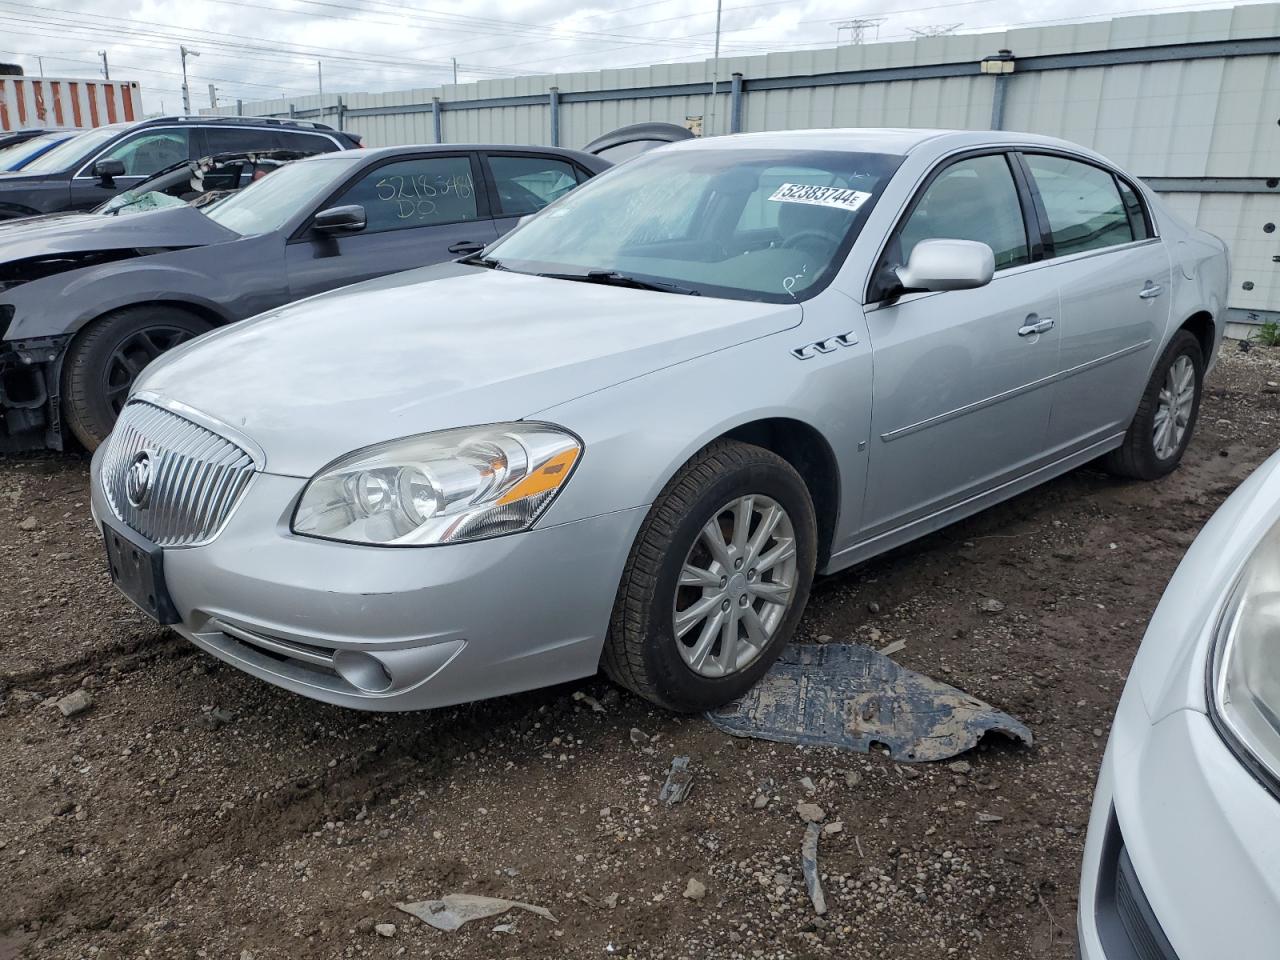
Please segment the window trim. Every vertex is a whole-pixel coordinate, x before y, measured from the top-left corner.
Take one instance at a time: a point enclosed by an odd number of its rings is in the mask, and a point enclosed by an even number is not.
[[[1025,168],[1028,186],[1032,192],[1037,209],[1042,219],[1041,228],[1046,260],[1057,261],[1079,258],[1083,255],[1104,253],[1160,239],[1150,207],[1142,190],[1132,178],[1106,163],[1066,150],[1049,147],[1020,147],[1016,149],[1019,163]],[[1132,223],[1125,208],[1118,184],[1123,183],[1129,187],[1138,199],[1148,236],[1142,239],[1132,238],[1126,242],[1063,255],[1056,254],[1049,220],[1043,204],[1043,198],[1026,158],[1037,155],[1058,157],[1092,167],[1108,174],[1116,185],[1117,194],[1132,234]]]
[[[575,189],[596,175],[569,157],[551,151],[515,148],[510,150],[503,149],[479,151],[480,164],[484,171],[492,219],[516,219],[529,214],[508,213],[503,210],[496,182],[496,176],[490,164],[490,157],[519,157],[541,160],[553,160],[567,164],[575,170]]]
[[[482,166],[475,150],[451,149],[438,151],[423,151],[407,154],[390,156],[360,166],[342,182],[331,190],[322,202],[314,206],[301,220],[298,227],[289,235],[286,243],[311,242],[316,239],[310,229],[316,214],[334,205],[335,200],[357,182],[377,170],[392,164],[409,161],[466,157],[470,162],[473,184],[475,188],[477,215],[474,220],[456,220],[443,223],[423,224],[398,230],[362,230],[351,234],[348,239],[364,236],[377,236],[390,233],[464,223],[481,223],[494,220],[489,204],[487,191],[481,188],[486,182],[480,174]]]
[[[1039,210],[1032,195],[1023,193],[1027,185],[1019,176],[1018,162],[1015,158],[1019,148],[1011,145],[999,145],[965,149],[942,157],[927,171],[882,242],[872,263],[864,293],[864,307],[885,303],[887,297],[880,287],[880,267],[890,247],[922,201],[925,194],[942,173],[957,163],[981,157],[994,156],[1004,157],[1018,199],[1028,251],[1028,262],[999,268],[995,271],[995,277],[1000,277],[1010,271],[1032,266],[1045,259],[1043,242],[1035,242],[1036,234],[1043,238],[1043,228],[1038,218]]]

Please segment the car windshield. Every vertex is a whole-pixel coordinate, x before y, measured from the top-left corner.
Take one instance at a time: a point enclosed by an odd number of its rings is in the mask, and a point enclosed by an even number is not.
[[[486,251],[486,260],[511,270],[602,282],[617,282],[734,299],[786,302],[815,295],[833,276],[902,157],[859,152],[677,148],[646,153],[584,184]]]
[[[202,209],[203,213],[222,226],[245,236],[260,235],[280,229],[292,216],[317,199],[338,179],[353,171],[364,160],[359,157],[321,157],[315,159],[291,163],[235,193]]]
[[[23,168],[23,173],[52,173],[66,171],[87,159],[107,142],[121,133],[124,127],[120,126],[107,126],[89,130],[75,136],[32,161]]]
[[[0,172],[15,169],[27,158],[52,144],[55,144],[68,136],[64,133],[47,133],[4,147],[0,147]]]

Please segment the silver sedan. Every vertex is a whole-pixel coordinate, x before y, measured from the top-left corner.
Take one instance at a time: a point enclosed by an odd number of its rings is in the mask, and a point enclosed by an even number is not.
[[[1228,270],[1223,242],[1180,221],[1145,186],[1096,154],[1062,141],[1014,133],[829,129],[690,140],[653,151],[588,182],[477,256],[320,295],[204,337],[165,356],[143,374],[110,439],[94,458],[93,499],[116,584],[144,610],[213,655],[267,681],[328,702],[375,710],[417,709],[494,696],[605,671],[621,684],[673,710],[704,710],[743,694],[795,633],[815,574],[839,571],[1099,457],[1121,476],[1154,480],[1176,467],[1194,430],[1203,378],[1222,338]]]

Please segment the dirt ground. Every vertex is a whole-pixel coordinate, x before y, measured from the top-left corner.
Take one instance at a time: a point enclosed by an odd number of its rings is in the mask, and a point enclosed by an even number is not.
[[[66,455],[0,460],[0,959],[191,957],[244,959],[353,957],[540,958],[1073,958],[1077,878],[1090,797],[1113,709],[1146,622],[1181,555],[1214,509],[1280,442],[1280,352],[1228,348],[1208,384],[1198,432],[1181,469],[1158,484],[1124,484],[1088,467],[884,558],[818,583],[802,628],[803,641],[907,642],[898,662],[956,685],[1023,719],[1036,733],[1034,750],[984,740],[960,773],[945,764],[901,766],[882,757],[731,739],[701,719],[667,716],[601,679],[431,714],[369,716],[302,700],[221,665],[174,636],[147,624],[109,585],[87,507],[87,461]],[[442,934],[393,906],[454,892],[501,895],[549,907],[558,923],[520,912]],[[815,919],[798,870],[803,827],[794,806],[816,801],[844,830],[822,838],[819,856],[831,912]],[[689,755],[695,782],[689,799],[670,809],[656,799],[673,755]],[[83,686],[94,706],[68,719],[48,703]],[[684,896],[691,878],[706,886],[700,900]],[[982,599],[1000,599],[1002,612],[982,612]],[[752,801],[763,784],[771,801],[761,810]]]

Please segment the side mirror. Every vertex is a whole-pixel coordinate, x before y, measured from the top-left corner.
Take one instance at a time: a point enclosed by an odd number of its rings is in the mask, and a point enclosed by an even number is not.
[[[992,281],[995,265],[993,251],[986,243],[954,239],[927,239],[919,242],[914,246],[906,264],[895,269],[896,277],[903,291],[941,291],[978,288]]]
[[[126,170],[123,161],[118,159],[109,159],[99,161],[94,164],[93,171],[104,186],[114,186],[114,177],[125,176]]]
[[[328,208],[316,214],[312,223],[312,229],[320,233],[333,234],[356,232],[363,230],[366,226],[367,222],[364,206],[352,204]]]

